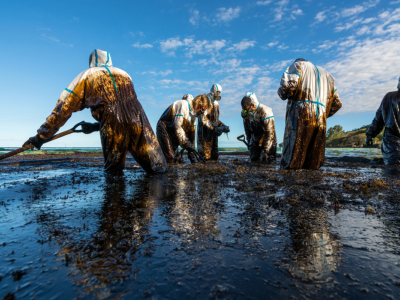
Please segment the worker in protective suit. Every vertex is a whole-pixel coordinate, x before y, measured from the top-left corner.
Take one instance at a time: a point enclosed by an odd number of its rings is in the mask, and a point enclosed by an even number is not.
[[[293,64],[286,69],[282,76],[278,93],[279,97],[283,100],[288,100],[286,111],[286,120],[281,165],[281,169],[319,169],[324,162],[325,154],[326,128],[326,119],[334,115],[342,106],[339,96],[335,87],[335,80],[332,75],[322,68],[304,59],[297,59]]]
[[[206,95],[200,95],[193,99],[179,100],[170,105],[162,115],[157,124],[157,138],[168,163],[180,162],[184,162],[183,160],[178,158],[178,146],[188,151],[188,155],[189,159],[192,163],[195,162],[195,138],[196,118],[209,107],[209,102]]]
[[[367,145],[372,145],[372,139],[374,138],[385,128],[383,135],[381,150],[385,165],[400,164],[400,125],[399,127],[400,119],[400,77],[398,83],[397,88],[399,90],[387,93],[383,99],[374,119],[366,134],[366,141]]]
[[[204,114],[199,117],[199,122],[197,132],[197,145],[199,153],[202,156],[207,160],[212,159],[217,160],[219,156],[218,145],[218,137],[222,135],[222,133],[227,133],[230,131],[228,126],[227,126],[219,120],[219,102],[221,98],[222,87],[218,84],[213,84],[210,90],[210,92],[207,96],[212,104],[209,108]]]
[[[90,107],[92,115],[99,123],[87,123],[82,126],[84,133],[88,134],[95,131],[100,131],[100,135],[105,163],[104,168],[108,171],[118,171],[124,169],[127,150],[131,153],[138,164],[148,173],[162,173],[166,171],[167,165],[160,146],[135,92],[131,77],[123,70],[113,67],[111,57],[108,52],[97,49],[91,53],[89,60],[89,68],[78,75],[72,82],[61,94],[53,111],[42,126],[37,130],[38,134],[27,141],[24,145],[32,144],[39,149],[45,140],[53,136],[66,122],[74,112],[80,111]]]
[[[259,103],[255,94],[249,92],[243,98],[241,102],[242,108],[242,115],[246,137],[250,154],[251,161],[263,161],[269,163],[276,160],[276,154],[277,142],[275,130],[275,125],[273,113],[271,108]]]

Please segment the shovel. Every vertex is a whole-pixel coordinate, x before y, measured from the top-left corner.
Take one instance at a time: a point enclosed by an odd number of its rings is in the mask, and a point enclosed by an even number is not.
[[[44,141],[44,143],[46,143],[73,133],[78,132],[82,132],[82,130],[76,130],[77,127],[86,122],[82,121],[71,128],[71,129],[58,134]],[[34,147],[33,145],[25,145],[27,146],[23,147],[2,155],[0,156],[0,160],[13,156],[17,154],[25,151],[31,149],[35,148]]]
[[[246,137],[243,135],[241,135],[237,137],[238,140],[246,144],[247,147],[249,147],[249,145],[245,140],[244,138]]]

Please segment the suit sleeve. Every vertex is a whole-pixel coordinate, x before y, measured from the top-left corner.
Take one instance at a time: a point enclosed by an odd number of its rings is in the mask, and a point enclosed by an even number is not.
[[[86,80],[78,80],[81,76],[80,74],[61,94],[59,98],[55,107],[52,112],[38,130],[38,135],[43,139],[49,139],[64,125],[74,112],[80,111],[84,109],[85,90]]]
[[[385,125],[385,123],[383,119],[383,114],[382,114],[384,102],[385,102],[386,96],[385,97],[382,101],[380,106],[377,111],[374,119],[373,120],[371,125],[366,133],[367,136],[371,136],[374,138],[382,131]]]
[[[271,117],[266,117],[263,122],[264,122],[263,126],[264,132],[263,144],[262,146],[264,150],[265,153],[269,153],[269,152],[275,141],[275,125],[274,118],[273,116]]]
[[[328,118],[332,116],[342,107],[342,103],[341,103],[339,95],[336,89],[335,88],[332,104],[329,113],[327,117]]]
[[[293,64],[285,70],[283,74],[280,82],[280,86],[278,90],[278,94],[279,96],[282,100],[286,100],[289,98],[291,98],[297,89],[299,82],[301,72],[299,64],[295,62],[294,64]]]

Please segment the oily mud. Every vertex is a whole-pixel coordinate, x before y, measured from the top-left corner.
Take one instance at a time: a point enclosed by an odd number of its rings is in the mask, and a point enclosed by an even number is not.
[[[127,168],[119,174],[107,175],[103,170],[104,160],[97,155],[78,154],[67,161],[28,165],[0,165],[0,300],[7,295],[16,299],[187,299],[246,299],[309,298],[398,299],[400,294],[400,265],[399,168],[395,167],[327,160],[319,171],[281,171],[278,164],[250,164],[245,156],[222,156],[219,161],[205,164],[174,164],[164,175],[148,175],[131,159],[127,159]]]

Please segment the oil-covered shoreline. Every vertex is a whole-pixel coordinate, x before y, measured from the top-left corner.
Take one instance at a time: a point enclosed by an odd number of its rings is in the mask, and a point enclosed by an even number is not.
[[[379,162],[327,159],[320,171],[280,171],[278,162],[271,165],[248,163],[248,157],[241,155],[223,155],[218,163],[172,165],[165,175],[147,176],[131,158],[124,173],[109,176],[104,172],[102,154],[78,154],[28,156],[30,160],[54,159],[46,163],[0,164],[0,298],[13,294],[16,299],[34,298],[87,299],[175,298],[224,299],[248,298],[258,299],[331,297],[365,299],[388,298],[397,299],[400,291],[399,238],[399,198],[400,184],[398,167],[382,166]],[[13,161],[26,161],[27,157],[16,156]]]

